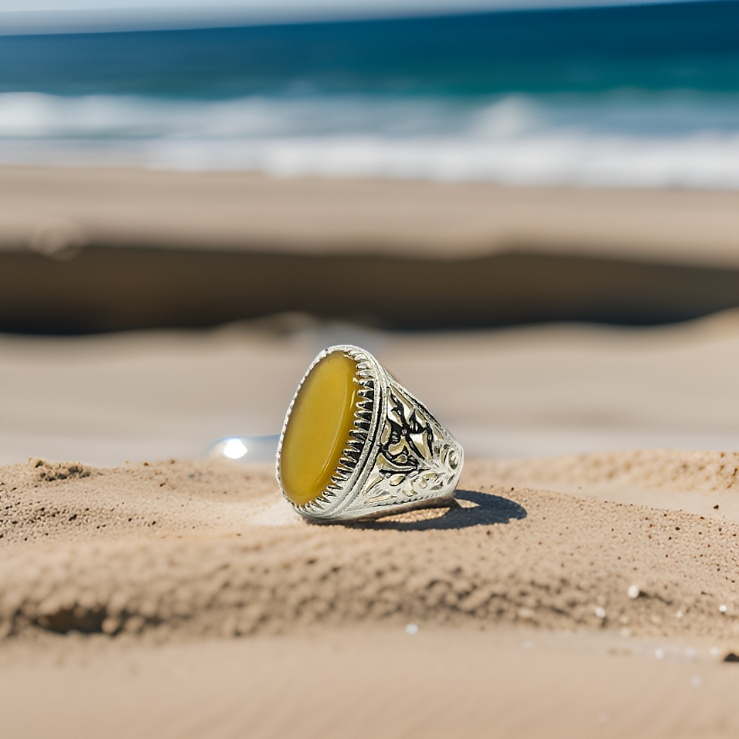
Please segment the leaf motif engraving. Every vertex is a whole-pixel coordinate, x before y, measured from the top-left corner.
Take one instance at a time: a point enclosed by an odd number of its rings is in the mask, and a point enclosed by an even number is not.
[[[443,440],[437,438],[430,420],[417,411],[415,403],[396,387],[390,387],[388,397],[386,421],[380,441],[380,448],[373,471],[364,488],[365,501],[373,503],[390,503],[408,501],[432,495],[446,486],[453,475],[447,465],[450,448]]]

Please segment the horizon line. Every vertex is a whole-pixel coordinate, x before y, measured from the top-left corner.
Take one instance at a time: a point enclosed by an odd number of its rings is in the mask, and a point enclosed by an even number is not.
[[[730,3],[734,0],[584,0],[526,0],[522,3],[514,0],[494,0],[494,3],[469,1],[464,4],[449,5],[442,0],[432,8],[414,10],[412,6],[398,7],[398,3],[374,4],[374,12],[338,12],[327,7],[311,12],[278,13],[267,11],[245,12],[241,9],[222,6],[211,11],[195,8],[182,9],[164,7],[143,9],[103,8],[92,10],[73,9],[49,12],[38,10],[6,11],[0,10],[0,36],[51,35],[200,30],[249,27],[302,25],[353,22],[455,17],[473,15],[548,12],[675,5],[701,5]]]

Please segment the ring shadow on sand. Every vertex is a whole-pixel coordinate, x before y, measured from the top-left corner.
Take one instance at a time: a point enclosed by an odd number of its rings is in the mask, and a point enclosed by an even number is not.
[[[437,508],[421,509],[407,513],[390,516],[374,521],[349,523],[345,524],[353,527],[380,530],[415,531],[438,530],[455,530],[484,525],[505,524],[515,519],[524,519],[527,515],[527,510],[514,501],[494,494],[465,490],[457,490],[453,502]]]

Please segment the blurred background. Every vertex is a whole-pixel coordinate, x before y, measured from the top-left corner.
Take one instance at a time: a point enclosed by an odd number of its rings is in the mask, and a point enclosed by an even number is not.
[[[463,3],[415,0],[395,3],[256,1],[228,5],[174,2],[157,8],[132,0],[111,11],[107,2],[58,2],[10,2],[0,14],[4,34],[0,48],[0,161],[6,164],[116,164],[180,170],[250,170],[281,176],[314,175],[494,182],[517,185],[561,185],[735,189],[739,184],[737,4],[733,2],[633,3],[612,7],[526,8],[526,2],[506,6],[494,0]]]
[[[367,4],[349,1],[185,2],[6,0],[0,10],[0,437],[5,463],[40,455],[108,464],[166,454],[197,456],[216,435],[274,433],[301,372],[314,353],[333,341],[355,341],[396,362],[429,405],[442,411],[474,454],[496,456],[559,453],[644,446],[733,447],[739,438],[732,367],[739,287],[739,3],[730,1],[624,3],[408,0]]]

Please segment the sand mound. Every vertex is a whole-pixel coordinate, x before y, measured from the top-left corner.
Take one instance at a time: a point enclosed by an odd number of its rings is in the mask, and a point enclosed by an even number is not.
[[[634,452],[600,453],[512,462],[493,462],[488,469],[489,477],[503,484],[521,484],[607,500],[646,504],[655,507],[713,516],[720,512],[721,516],[739,523],[739,453],[713,452],[635,451]]]
[[[209,635],[293,632],[300,627],[343,626],[365,623],[475,624],[521,623],[559,629],[600,627],[640,635],[734,637],[739,631],[736,574],[739,557],[738,525],[716,510],[709,516],[620,502],[619,491],[657,489],[667,496],[695,486],[695,477],[681,473],[702,467],[703,484],[725,493],[733,486],[735,461],[712,453],[642,453],[638,466],[633,454],[610,455],[605,467],[602,454],[556,462],[469,463],[463,476],[457,509],[406,514],[365,525],[311,526],[294,515],[280,498],[270,469],[217,462],[165,462],[99,470],[75,464],[49,464],[41,460],[0,468],[0,545],[4,551],[0,566],[0,632],[7,638],[23,638],[42,632],[132,633],[159,640]],[[604,480],[610,481],[610,502],[588,494]],[[577,495],[551,490],[564,478],[581,489]],[[539,479],[536,488],[509,484],[514,477]],[[547,485],[547,469],[556,484]]]

